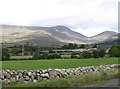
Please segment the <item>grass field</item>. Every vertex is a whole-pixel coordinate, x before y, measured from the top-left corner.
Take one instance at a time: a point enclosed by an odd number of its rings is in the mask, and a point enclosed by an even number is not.
[[[56,68],[72,68],[86,66],[96,66],[108,64],[117,64],[118,62],[118,58],[98,58],[96,59],[68,59],[52,60],[24,60],[8,61],[3,61],[2,64],[2,69],[18,70],[30,70],[41,69]]]

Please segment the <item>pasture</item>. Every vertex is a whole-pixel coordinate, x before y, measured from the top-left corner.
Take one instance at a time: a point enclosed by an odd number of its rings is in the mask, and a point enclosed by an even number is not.
[[[73,68],[85,66],[96,66],[108,64],[118,64],[118,58],[95,58],[97,59],[92,58],[90,59],[61,59],[49,60],[51,59],[47,60],[21,60],[7,61],[3,61],[2,64],[2,69],[5,70],[3,69],[16,70],[33,70],[42,69],[46,69],[53,68],[51,69],[57,68],[61,68],[59,69],[64,68]]]

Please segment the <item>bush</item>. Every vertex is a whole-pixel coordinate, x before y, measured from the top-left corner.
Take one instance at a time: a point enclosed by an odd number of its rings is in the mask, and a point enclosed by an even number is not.
[[[3,61],[8,60],[10,59],[9,50],[6,48],[2,48],[2,59]]]
[[[120,57],[120,45],[118,46],[112,46],[109,51],[109,56],[112,57]]]
[[[94,50],[93,53],[92,53],[94,58],[98,58],[98,51],[96,50]]]
[[[48,57],[48,53],[42,53],[42,54],[37,52],[33,55],[33,59],[38,59],[36,60],[43,59],[47,59]]]
[[[91,58],[92,56],[91,52],[87,51],[84,51],[82,52],[83,58]]]
[[[85,44],[83,44],[79,47],[81,48],[85,48]]]
[[[100,57],[104,57],[105,55],[105,50],[100,50],[98,53],[99,58]]]
[[[100,58],[105,56],[105,50],[94,50],[93,53],[93,57],[96,58]]]
[[[72,53],[71,56],[71,58],[77,58],[79,57],[75,54],[77,53]]]
[[[48,59],[54,59],[61,58],[61,55],[60,55],[56,53],[53,54],[48,56]]]
[[[70,43],[67,45],[65,45],[60,48],[64,49],[77,49],[78,47],[78,45],[76,44]]]

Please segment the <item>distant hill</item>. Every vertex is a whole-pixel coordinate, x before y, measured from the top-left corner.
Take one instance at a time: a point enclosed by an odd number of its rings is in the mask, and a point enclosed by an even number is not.
[[[48,45],[61,44],[70,43],[85,44],[89,44],[102,42],[112,40],[110,39],[116,40],[115,34],[116,36],[117,34],[116,32],[108,31],[101,33],[92,37],[87,37],[80,33],[72,31],[72,30],[65,26],[60,25],[58,26],[48,27],[32,26],[22,26],[6,25],[2,25],[2,42],[13,43],[20,43],[18,44],[22,43],[29,42],[33,44]]]
[[[90,37],[92,40],[96,40],[96,42],[105,41],[106,41],[110,38],[115,35],[117,35],[117,33],[112,31],[107,31],[103,32],[97,35]],[[114,38],[113,37],[113,39],[114,39]]]
[[[115,45],[120,44],[120,34],[116,35],[110,37],[104,41],[103,41],[96,44],[103,45]]]

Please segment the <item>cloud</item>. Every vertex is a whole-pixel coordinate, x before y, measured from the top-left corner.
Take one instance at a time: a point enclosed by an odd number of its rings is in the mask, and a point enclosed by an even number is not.
[[[117,31],[118,16],[118,1],[120,0],[0,0],[0,12],[1,10],[0,19],[0,24],[5,24],[24,25],[31,25],[48,26],[61,25],[65,25],[78,32],[84,33],[86,35],[91,36],[93,33],[90,32],[96,30],[96,33],[98,33],[105,30],[110,30]]]

